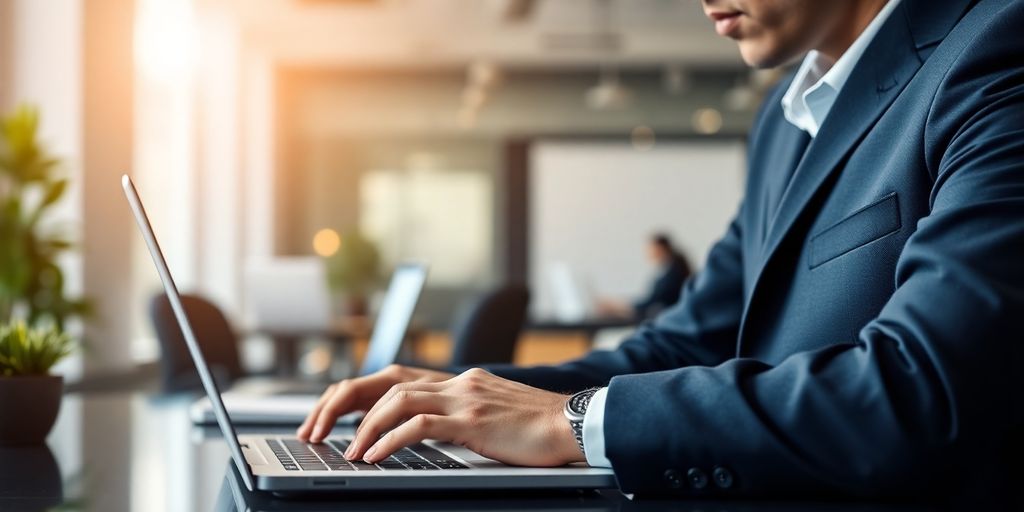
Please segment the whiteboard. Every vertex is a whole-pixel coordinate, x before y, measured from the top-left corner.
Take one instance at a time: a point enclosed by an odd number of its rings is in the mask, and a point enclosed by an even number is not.
[[[549,269],[562,263],[569,266],[582,287],[599,296],[614,297],[632,301],[646,293],[657,272],[646,257],[647,242],[654,232],[666,232],[684,252],[694,269],[701,268],[709,249],[724,233],[740,202],[745,178],[745,145],[741,140],[694,140],[661,142],[652,148],[640,152],[627,142],[587,141],[539,141],[531,146],[529,158],[528,257],[530,287],[533,292],[532,313],[538,317],[551,317],[555,310]]]

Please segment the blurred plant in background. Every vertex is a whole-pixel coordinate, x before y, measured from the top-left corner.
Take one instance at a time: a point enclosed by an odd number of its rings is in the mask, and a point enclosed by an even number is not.
[[[71,337],[54,326],[42,328],[28,328],[24,322],[19,321],[6,325],[0,325],[0,377],[43,375],[47,375],[52,367],[72,353],[74,346]]]
[[[88,300],[67,298],[64,288],[64,274],[57,262],[59,255],[73,248],[73,242],[55,227],[45,225],[46,213],[65,195],[69,180],[61,174],[61,160],[48,152],[38,139],[38,113],[35,108],[24,105],[0,119],[0,322],[7,323],[15,317],[23,317],[31,326],[45,320],[62,329],[66,318],[85,315],[90,311]]]
[[[329,285],[331,291],[344,297],[349,314],[366,314],[367,295],[373,292],[380,282],[381,260],[379,251],[375,244],[357,230],[353,229],[343,233],[337,251],[326,259]]]

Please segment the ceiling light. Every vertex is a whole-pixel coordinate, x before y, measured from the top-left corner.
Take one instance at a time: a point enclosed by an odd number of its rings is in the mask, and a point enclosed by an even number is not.
[[[337,253],[341,245],[341,239],[339,234],[335,230],[328,228],[318,230],[313,239],[313,248],[315,253],[322,257],[330,257]]]

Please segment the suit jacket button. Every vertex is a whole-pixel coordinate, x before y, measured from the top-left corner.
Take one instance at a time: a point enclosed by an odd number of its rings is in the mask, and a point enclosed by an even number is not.
[[[708,483],[708,479],[705,472],[698,468],[690,468],[687,473],[687,480],[694,489],[704,489]]]
[[[674,489],[678,489],[682,487],[683,484],[682,479],[680,472],[674,469],[669,469],[664,472],[664,477],[669,486]]]
[[[719,466],[714,468],[712,476],[713,480],[717,486],[723,489],[727,489],[731,487],[734,481],[733,474],[728,469]]]

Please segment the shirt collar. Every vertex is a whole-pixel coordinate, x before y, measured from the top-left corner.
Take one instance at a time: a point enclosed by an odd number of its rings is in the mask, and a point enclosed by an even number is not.
[[[792,124],[814,137],[827,115],[833,103],[869,44],[901,0],[889,0],[886,4],[845,52],[834,62],[828,57],[814,50],[807,54],[781,101],[785,118]]]

